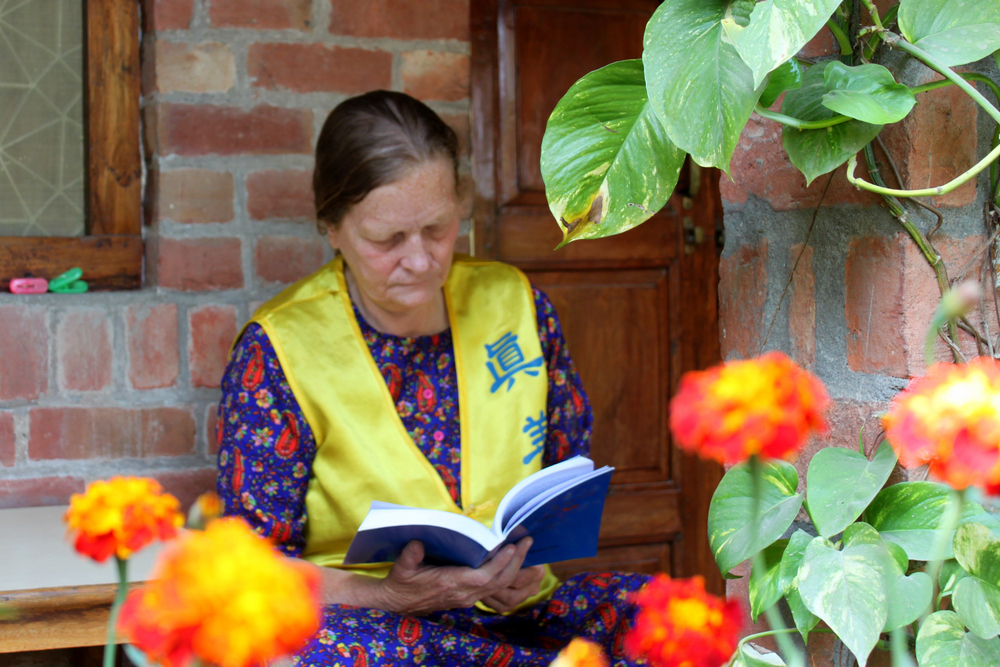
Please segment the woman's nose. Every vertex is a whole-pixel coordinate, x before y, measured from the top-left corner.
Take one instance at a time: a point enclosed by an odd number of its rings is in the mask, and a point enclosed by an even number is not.
[[[431,264],[431,259],[430,254],[425,246],[423,239],[418,236],[408,241],[402,261],[403,266],[408,270],[414,273],[422,273],[427,271]]]

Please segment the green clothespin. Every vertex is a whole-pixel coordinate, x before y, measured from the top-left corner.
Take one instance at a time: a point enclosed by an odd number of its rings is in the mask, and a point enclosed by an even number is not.
[[[85,281],[79,280],[82,276],[82,269],[77,266],[49,281],[49,291],[55,293],[73,294],[87,292],[88,290],[88,285]]]

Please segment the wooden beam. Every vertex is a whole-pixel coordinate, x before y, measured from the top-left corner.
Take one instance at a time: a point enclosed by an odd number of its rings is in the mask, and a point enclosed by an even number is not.
[[[141,236],[136,235],[37,238],[33,237],[0,237],[0,289],[8,289],[11,278],[32,276],[50,279],[74,267],[80,267],[83,271],[83,280],[87,281],[91,290],[136,289],[141,287],[143,248]]]

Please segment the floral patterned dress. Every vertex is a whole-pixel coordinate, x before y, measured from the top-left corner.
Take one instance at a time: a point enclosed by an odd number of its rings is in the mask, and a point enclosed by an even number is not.
[[[626,597],[647,583],[644,574],[594,573],[575,576],[562,584],[549,600],[515,614],[495,615],[469,607],[417,617],[342,605],[327,605],[323,627],[295,660],[297,665],[372,667],[379,665],[487,665],[493,667],[547,665],[574,636],[584,636],[602,645],[616,666],[636,664],[624,657],[623,640],[635,612]],[[260,534],[271,538],[287,556],[300,556],[305,545],[306,495],[316,443],[265,333],[258,325],[249,325],[231,355],[222,383],[223,394],[216,431],[219,450],[218,490],[224,504],[224,514],[243,517]],[[457,382],[451,332],[407,339],[375,331],[354,308],[362,334],[390,390],[407,431],[443,479],[454,500],[460,505],[460,439]],[[589,452],[592,411],[566,347],[554,308],[542,291],[534,290],[538,330],[548,373],[547,437],[543,451],[543,466]]]

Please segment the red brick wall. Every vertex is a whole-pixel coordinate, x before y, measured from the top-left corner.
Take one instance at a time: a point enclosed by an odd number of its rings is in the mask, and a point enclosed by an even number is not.
[[[64,503],[90,481],[119,473],[154,475],[186,502],[214,484],[214,423],[220,380],[231,341],[254,307],[286,285],[320,266],[331,254],[312,221],[311,154],[316,135],[330,109],[346,97],[378,88],[406,91],[426,101],[455,127],[467,152],[469,128],[468,0],[144,0],[142,66],[147,191],[145,196],[146,282],[142,291],[65,296],[0,296],[0,508]],[[468,157],[464,154],[460,172],[468,180]],[[467,231],[459,243],[468,248]]]

